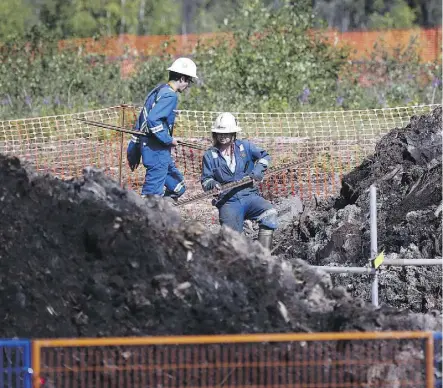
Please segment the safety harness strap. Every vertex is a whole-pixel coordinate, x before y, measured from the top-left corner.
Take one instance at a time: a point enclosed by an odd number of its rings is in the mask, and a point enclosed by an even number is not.
[[[169,86],[166,84],[160,84],[150,92],[145,100],[143,108],[141,113],[142,115],[142,123],[139,129],[140,132],[146,135],[153,133],[155,133],[163,129],[163,125],[157,126],[153,128],[149,128],[147,124],[147,120],[150,109],[151,110],[155,105],[158,100],[158,94],[161,89],[165,86]],[[153,103],[152,104],[149,108],[149,112],[146,107],[148,100],[154,95]]]

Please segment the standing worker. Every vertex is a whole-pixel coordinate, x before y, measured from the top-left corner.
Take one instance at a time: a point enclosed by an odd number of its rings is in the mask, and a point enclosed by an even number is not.
[[[201,180],[203,190],[208,191],[215,188],[219,190],[218,198],[212,203],[219,209],[219,220],[221,225],[225,225],[242,234],[244,219],[256,220],[259,224],[258,240],[266,248],[271,249],[272,244],[273,232],[277,227],[277,212],[273,207],[271,203],[259,195],[258,189],[254,187],[253,182],[247,185],[232,189],[226,192],[221,192],[221,185],[237,181],[247,176],[252,177],[254,181],[262,181],[266,170],[270,162],[270,157],[268,153],[247,140],[236,140],[236,134],[241,131],[234,116],[230,113],[222,113],[216,119],[212,128],[213,146],[206,151],[203,157]]]
[[[175,118],[175,112],[178,102],[178,93],[182,93],[192,83],[194,79],[198,79],[196,65],[191,59],[183,57],[178,59],[168,68],[169,74],[169,83],[157,85],[148,95],[137,120],[135,130],[142,133],[138,136],[133,136],[129,143],[127,151],[127,158],[132,172],[139,166],[141,156],[146,172],[141,194],[142,198],[154,195],[168,197],[175,199],[179,198],[186,190],[183,176],[177,168],[171,155],[171,148],[177,146],[177,141],[172,137]]]

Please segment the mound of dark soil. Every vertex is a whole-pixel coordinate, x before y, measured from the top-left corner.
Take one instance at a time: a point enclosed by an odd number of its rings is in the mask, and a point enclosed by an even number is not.
[[[310,267],[300,260],[292,265],[268,254],[259,245],[223,227],[218,234],[210,234],[201,223],[182,223],[177,211],[164,200],[143,201],[134,193],[124,190],[97,170],[87,169],[80,180],[63,181],[47,176],[41,176],[22,166],[19,159],[0,156],[0,295],[1,337],[51,337],[234,333],[302,331],[406,329],[414,330],[427,329],[434,330],[439,327],[438,319],[431,315],[410,314],[389,308],[376,310],[368,304],[350,297],[343,288],[332,288],[329,276]]]
[[[314,265],[337,265],[362,266],[368,264],[370,256],[369,187],[375,183],[377,190],[378,245],[380,251],[384,250],[387,258],[417,259],[442,258],[442,227],[441,223],[442,203],[442,111],[441,106],[428,115],[412,118],[407,127],[393,129],[377,143],[374,154],[364,160],[362,164],[343,178],[340,195],[315,207],[307,207],[304,213],[297,217],[292,224],[281,233],[279,252],[288,258],[301,258]],[[442,267],[409,267],[384,267],[380,274],[380,300],[387,305],[409,309],[416,312],[425,312],[435,309],[441,310],[442,300]],[[356,275],[333,275],[334,284],[346,285],[353,295],[369,299],[370,286],[367,277]]]

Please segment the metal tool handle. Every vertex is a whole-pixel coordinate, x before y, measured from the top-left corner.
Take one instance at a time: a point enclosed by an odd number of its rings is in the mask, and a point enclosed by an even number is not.
[[[117,131],[125,133],[132,134],[138,136],[142,135],[142,133],[138,131],[131,130],[121,127],[110,124],[95,121],[74,117],[75,120],[81,121],[86,123],[86,124]],[[207,149],[206,147],[195,144],[190,142],[180,140],[176,140],[178,144],[186,147],[204,151],[208,150]]]
[[[207,192],[201,193],[185,199],[178,200],[175,204],[175,206],[182,206],[202,199],[209,198],[215,195],[219,194],[220,190],[214,189]],[[275,175],[284,171],[288,169],[297,167],[304,164],[310,163],[315,161],[315,159],[303,160],[305,161],[289,163],[273,169],[270,169],[266,174],[267,177]],[[236,188],[245,185],[249,184],[254,181],[251,177],[247,176],[239,181],[226,184],[221,186],[221,190],[224,191]]]

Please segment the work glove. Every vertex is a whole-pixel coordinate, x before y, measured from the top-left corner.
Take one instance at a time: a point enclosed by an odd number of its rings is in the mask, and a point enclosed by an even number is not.
[[[139,166],[141,157],[141,153],[140,144],[135,142],[131,140],[128,145],[127,152],[127,158],[130,169],[133,171]]]
[[[212,179],[205,184],[205,190],[208,191],[215,189],[221,190],[221,186],[220,183]]]
[[[254,168],[249,175],[253,180],[260,182],[264,179],[264,173],[267,167],[260,163],[257,163]]]

